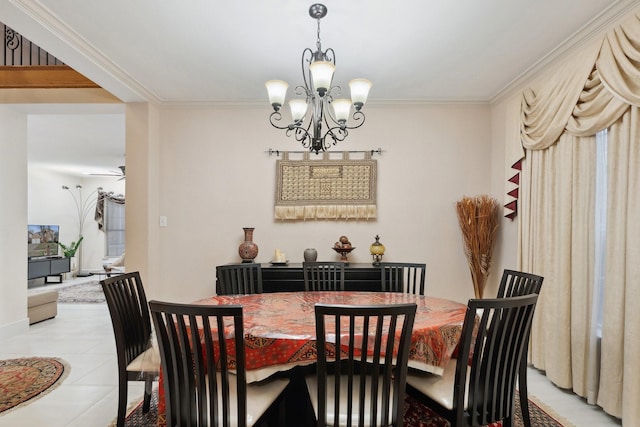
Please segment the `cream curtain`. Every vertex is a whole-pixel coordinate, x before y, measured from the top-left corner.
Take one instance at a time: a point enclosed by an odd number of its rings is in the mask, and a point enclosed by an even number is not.
[[[521,138],[527,155],[522,165],[519,262],[522,269],[546,276],[533,325],[531,359],[534,366],[546,370],[547,376],[559,386],[572,389],[581,396],[597,395],[597,403],[609,413],[623,419],[623,424],[634,425],[640,417],[640,370],[637,362],[640,357],[640,311],[631,305],[640,300],[640,251],[636,239],[640,234],[640,182],[637,170],[640,165],[640,116],[636,107],[640,104],[640,16],[637,11],[602,39],[586,46],[543,80],[522,93]],[[609,208],[604,295],[604,312],[601,365],[594,363],[595,336],[591,332],[594,248],[595,133],[609,127]],[[600,378],[597,392],[589,390]]]
[[[522,230],[521,241],[524,257],[521,262],[522,269],[543,275],[545,280],[536,311],[531,337],[533,365],[546,371],[549,378],[562,388],[574,388],[572,371],[585,371],[587,362],[585,354],[589,341],[591,297],[590,286],[592,282],[593,246],[588,230],[593,227],[594,192],[595,138],[575,137],[565,133],[557,143],[547,149],[527,153],[527,161],[523,164],[521,193],[528,198],[522,201],[521,224],[527,226],[529,230]],[[582,396],[582,385],[578,383],[576,392]],[[584,376],[576,375],[576,380]]]
[[[624,425],[637,425],[640,415],[640,314],[638,307],[640,299],[640,223],[640,108],[633,106],[609,131],[609,141],[608,160],[610,165],[608,177],[606,280],[604,294],[604,310],[602,340],[602,367],[598,397],[598,404],[611,414],[622,416]]]

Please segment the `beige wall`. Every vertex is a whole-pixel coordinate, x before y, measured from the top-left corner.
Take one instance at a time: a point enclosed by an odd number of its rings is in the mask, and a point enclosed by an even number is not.
[[[496,245],[494,249],[492,273],[487,284],[486,295],[493,295],[497,293],[501,272],[505,269],[518,269],[517,245],[518,241],[518,219],[517,215],[513,220],[504,217],[505,212],[502,207],[505,202],[505,196],[513,187],[509,185],[507,190],[507,179],[515,173],[507,160],[507,154],[505,148],[509,139],[519,137],[518,133],[513,134],[513,128],[507,125],[513,118],[513,113],[517,119],[519,115],[519,99],[517,94],[491,104],[491,159],[493,166],[491,170],[491,186],[493,194],[499,195],[498,199],[501,203],[501,219],[499,225]]]
[[[160,236],[158,224],[159,218],[158,210],[160,193],[159,174],[161,167],[159,160],[158,136],[159,132],[157,108],[150,105],[140,103],[126,105],[126,143],[127,177],[126,228],[126,266],[129,271],[139,270],[150,296],[156,294],[164,282],[160,267]]]
[[[429,294],[466,301],[473,293],[456,218],[455,202],[463,196],[491,192],[492,160],[490,130],[490,110],[488,105],[409,105],[367,106],[367,123],[334,150],[366,150],[383,148],[383,155],[373,157],[378,160],[378,219],[370,221],[322,221],[282,222],[273,219],[276,157],[266,154],[267,149],[298,150],[302,147],[267,123],[268,107],[188,108],[162,108],[158,110],[157,136],[149,132],[155,119],[141,112],[144,106],[131,106],[127,111],[127,199],[127,269],[142,269],[151,298],[189,301],[213,294],[216,265],[239,261],[237,249],[243,238],[242,227],[255,226],[254,238],[260,249],[257,261],[268,263],[276,247],[286,253],[291,262],[301,262],[304,248],[318,248],[319,259],[338,259],[330,248],[339,235],[347,235],[357,249],[349,256],[352,262],[371,262],[368,247],[378,233],[387,249],[385,260],[426,262]],[[168,228],[159,227],[159,215],[167,216]],[[151,171],[155,155],[160,169]],[[144,174],[140,181],[131,178],[136,173]],[[146,180],[149,188],[137,186]],[[134,190],[139,200],[132,200]],[[501,198],[501,190],[493,196]]]
[[[27,308],[27,288],[26,284],[27,270],[27,243],[26,239],[27,219],[27,176],[26,115],[0,104],[0,165],[0,337],[15,335],[28,329]]]

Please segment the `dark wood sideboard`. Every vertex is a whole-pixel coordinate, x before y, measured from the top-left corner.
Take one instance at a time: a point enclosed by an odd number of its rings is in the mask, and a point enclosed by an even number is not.
[[[273,265],[268,263],[266,264],[261,264],[262,270],[263,292],[280,292],[301,291],[305,290],[302,263],[292,263],[285,265]],[[381,274],[379,266],[374,266],[370,263],[349,263],[345,268],[345,290],[376,291],[381,291]],[[216,283],[216,291],[219,290]]]

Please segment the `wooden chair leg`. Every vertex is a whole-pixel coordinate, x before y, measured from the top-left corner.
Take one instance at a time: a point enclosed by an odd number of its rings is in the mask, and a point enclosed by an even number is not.
[[[519,391],[520,405],[522,416],[523,423],[524,427],[531,427],[531,426],[528,397],[527,384],[527,361],[525,356],[521,362],[519,370]]]
[[[502,427],[513,427],[513,418],[511,417],[507,417],[509,418],[505,418],[502,423]]]
[[[117,427],[124,427],[125,423],[126,410],[127,406],[127,393],[128,381],[126,377],[124,379],[120,377],[119,384],[118,394],[119,398],[118,400],[117,423]]]
[[[153,384],[153,380],[152,379],[149,379],[145,380],[145,388],[143,406],[143,413],[148,413],[150,409],[150,404],[152,389]]]

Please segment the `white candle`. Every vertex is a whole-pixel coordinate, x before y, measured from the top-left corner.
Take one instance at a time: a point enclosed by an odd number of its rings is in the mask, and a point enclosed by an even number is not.
[[[277,248],[275,249],[274,260],[276,262],[284,262],[285,260],[285,255],[281,252],[279,248]]]

